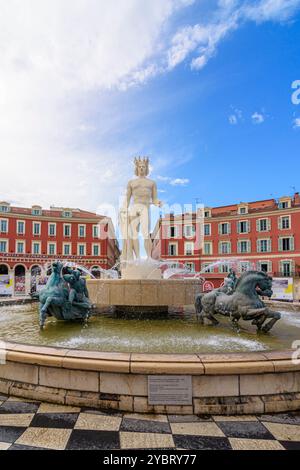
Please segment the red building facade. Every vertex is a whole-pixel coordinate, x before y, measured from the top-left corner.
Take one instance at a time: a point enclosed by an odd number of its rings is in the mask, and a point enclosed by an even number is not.
[[[263,270],[274,276],[281,277],[298,277],[300,273],[300,196],[297,192],[293,197],[283,197],[278,200],[273,199],[213,208],[209,207],[204,208],[204,218],[198,214],[175,216],[171,215],[160,219],[153,233],[153,257],[169,261],[176,265],[183,263],[193,272],[205,272],[205,278],[211,278],[223,280],[232,266],[239,272],[251,269]],[[199,232],[204,235],[199,237]]]
[[[38,206],[27,208],[14,207],[5,202],[0,202],[0,276],[9,275],[13,293],[26,293],[30,291],[31,278],[34,273],[42,271],[55,259],[60,259],[64,261],[73,262],[90,270],[96,270],[100,268],[109,269],[115,264],[119,255],[119,251],[111,219],[89,212],[78,209],[61,208],[51,207],[50,210],[45,210]],[[19,282],[25,278],[25,282]]]

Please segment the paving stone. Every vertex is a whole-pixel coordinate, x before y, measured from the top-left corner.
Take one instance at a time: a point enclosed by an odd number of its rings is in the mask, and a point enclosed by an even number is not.
[[[191,450],[231,450],[231,446],[228,439],[225,437],[211,437],[207,436],[179,435],[174,435],[173,437],[176,448],[181,448]]]
[[[120,431],[131,431],[149,433],[171,433],[170,427],[168,423],[161,422],[155,421],[150,421],[133,419],[123,418],[121,426]]]
[[[218,425],[222,430],[227,437],[238,438],[264,439],[272,440],[273,438],[272,434],[265,427],[262,423],[258,422],[218,422]]]
[[[78,413],[37,413],[31,423],[31,427],[53,428],[73,429],[78,417]]]
[[[26,445],[35,447],[39,447],[56,450],[65,450],[66,446],[72,431],[69,429],[45,428],[31,427],[26,429],[24,433],[16,440],[16,444]]]
[[[68,450],[109,450],[120,449],[120,441],[118,432],[110,431],[101,431],[81,430],[77,429],[72,432],[66,448]]]

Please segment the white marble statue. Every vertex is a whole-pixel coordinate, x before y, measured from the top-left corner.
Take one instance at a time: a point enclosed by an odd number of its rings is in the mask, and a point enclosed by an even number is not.
[[[125,204],[120,212],[119,221],[123,240],[122,261],[140,260],[139,232],[141,232],[144,241],[144,245],[147,256],[147,258],[151,258],[151,250],[152,244],[150,234],[150,208],[151,204],[160,207],[162,203],[157,199],[157,187],[156,182],[146,177],[149,173],[149,158],[139,158],[134,159],[136,178],[132,179],[128,182]]]

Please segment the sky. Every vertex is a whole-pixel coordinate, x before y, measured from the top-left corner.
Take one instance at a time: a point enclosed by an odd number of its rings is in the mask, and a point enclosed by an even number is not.
[[[113,0],[25,0],[0,0],[0,199],[16,205],[28,206],[32,205],[74,207],[103,213],[110,204],[116,205],[128,181],[133,175],[133,157],[146,154],[151,159],[151,178],[157,180],[160,198],[168,205],[202,203],[209,207],[289,195],[300,188],[299,178],[300,170],[299,145],[300,139],[300,0]]]

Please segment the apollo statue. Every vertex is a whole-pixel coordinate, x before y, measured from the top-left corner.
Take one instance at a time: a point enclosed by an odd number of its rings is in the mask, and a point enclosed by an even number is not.
[[[131,179],[128,183],[125,201],[119,215],[119,221],[123,240],[122,261],[128,261],[140,258],[139,233],[141,232],[144,243],[144,247],[148,258],[151,258],[151,250],[152,244],[150,234],[150,206],[152,204],[161,208],[162,202],[157,199],[157,187],[156,182],[148,178],[149,170],[149,158],[134,158],[135,172],[136,178]]]

